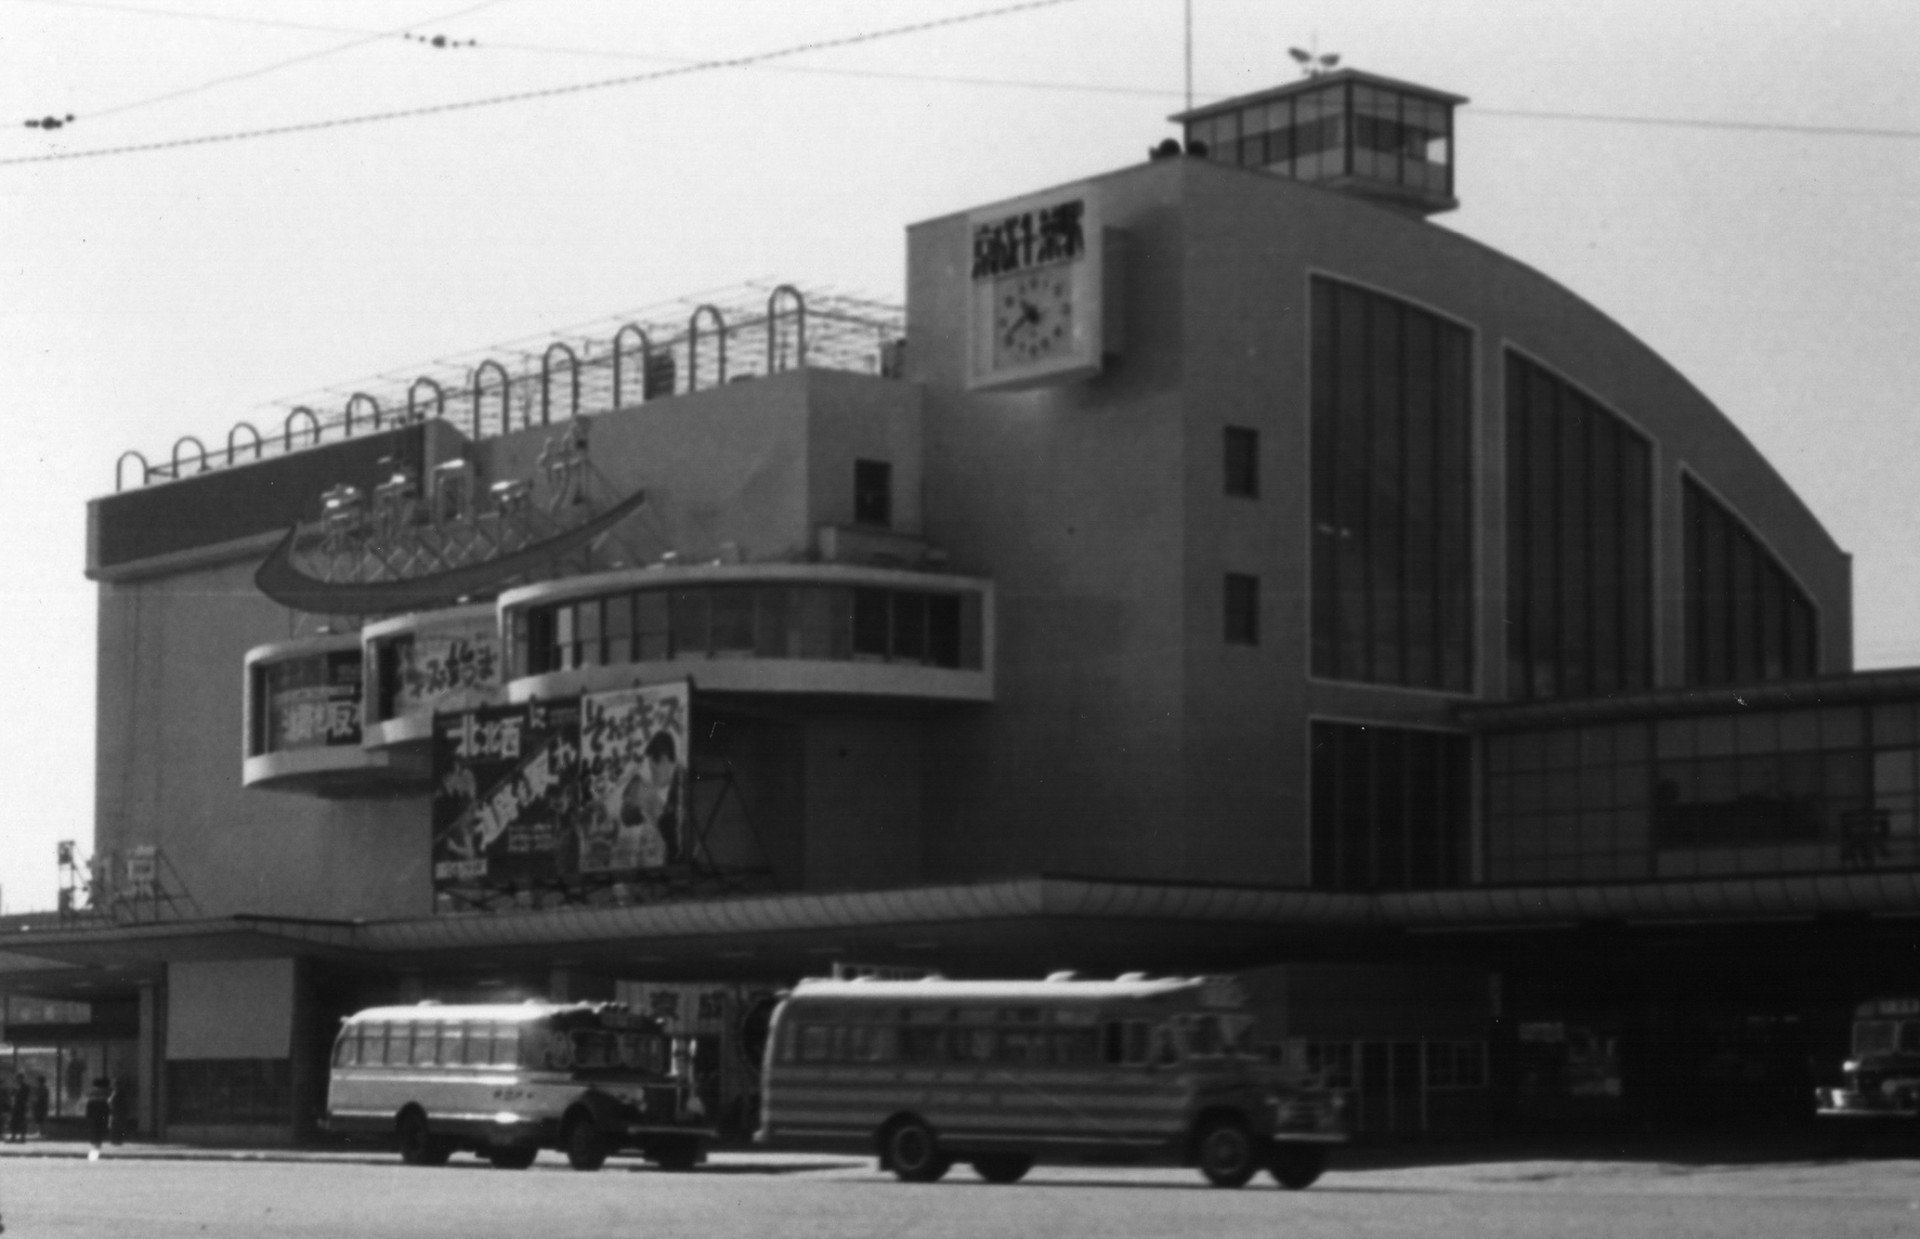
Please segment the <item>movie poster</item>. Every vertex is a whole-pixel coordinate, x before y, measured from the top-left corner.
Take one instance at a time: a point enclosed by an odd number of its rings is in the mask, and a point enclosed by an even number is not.
[[[568,867],[560,845],[569,836],[580,773],[580,707],[576,697],[561,701],[492,706],[435,714],[433,733],[432,859],[434,887],[521,888],[552,885]]]
[[[584,695],[580,712],[581,792],[576,824],[578,868],[581,874],[633,875],[692,860],[686,799],[690,685],[684,682]]]

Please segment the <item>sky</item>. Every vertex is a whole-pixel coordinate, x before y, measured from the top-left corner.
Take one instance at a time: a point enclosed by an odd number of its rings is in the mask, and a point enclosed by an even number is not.
[[[0,908],[13,913],[54,906],[57,839],[92,847],[96,587],[84,577],[87,500],[112,492],[123,451],[163,461],[183,435],[220,447],[237,421],[277,428],[293,403],[335,410],[353,390],[462,356],[759,279],[901,301],[906,224],[1139,162],[1182,106],[1294,81],[1293,46],[1342,56],[1342,64],[1468,96],[1457,122],[1459,210],[1435,220],[1543,271],[1598,306],[1672,362],[1732,418],[1854,557],[1857,666],[1920,665],[1920,557],[1908,515],[1920,451],[1909,394],[1920,390],[1920,94],[1911,89],[1920,5],[1889,0],[1037,0],[876,0],[0,0],[0,401],[8,437],[0,496],[0,629],[16,706],[0,723],[16,794],[0,815]],[[73,115],[56,130],[24,122]]]

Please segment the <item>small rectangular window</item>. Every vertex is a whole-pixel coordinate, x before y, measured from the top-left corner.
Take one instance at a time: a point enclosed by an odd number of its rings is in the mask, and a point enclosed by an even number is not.
[[[1224,432],[1224,493],[1230,496],[1257,498],[1259,493],[1258,456],[1259,436],[1257,430],[1229,425]]]
[[[1224,639],[1228,644],[1259,645],[1259,584],[1257,576],[1229,573],[1224,578]]]
[[[891,526],[891,466],[888,462],[857,459],[854,463],[854,519],[857,524],[887,527]]]

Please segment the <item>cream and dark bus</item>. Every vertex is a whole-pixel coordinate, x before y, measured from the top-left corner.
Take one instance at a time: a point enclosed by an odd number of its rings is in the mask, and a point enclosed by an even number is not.
[[[1307,1070],[1272,1061],[1254,1048],[1253,1021],[1240,988],[1229,979],[1195,978],[1080,980],[1061,973],[1045,981],[805,980],[787,995],[773,1016],[764,1069],[760,1141],[771,1146],[872,1150],[900,1180],[933,1182],[962,1160],[989,1182],[1014,1182],[1037,1162],[1126,1158],[1194,1165],[1215,1186],[1242,1187],[1263,1167],[1285,1188],[1305,1188],[1320,1176],[1332,1147],[1345,1139],[1341,1100]]]
[[[409,1165],[443,1165],[456,1150],[471,1150],[502,1169],[531,1166],[542,1148],[562,1151],[575,1169],[596,1170],[614,1153],[633,1151],[668,1169],[687,1169],[703,1161],[713,1133],[690,1084],[690,1053],[659,1021],[611,1004],[525,1002],[521,1004],[445,1005],[433,1002],[366,1009],[346,1019],[334,1043],[325,1126],[345,1136],[392,1139]]]

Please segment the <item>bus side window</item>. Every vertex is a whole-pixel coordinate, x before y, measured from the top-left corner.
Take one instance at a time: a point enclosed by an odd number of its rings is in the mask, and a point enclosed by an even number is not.
[[[999,1041],[998,1062],[1013,1065],[1041,1065],[1046,1059],[1046,1034],[1042,1029],[1031,1027],[1017,1027],[1002,1030]]]
[[[903,1061],[924,1064],[936,1064],[947,1060],[948,1029],[936,1026],[910,1026],[900,1030],[901,1042],[901,1056]]]
[[[1092,1028],[1068,1030],[1057,1030],[1050,1034],[1053,1052],[1052,1058],[1055,1065],[1064,1066],[1077,1066],[1094,1064],[1100,1061],[1099,1031]]]
[[[956,1030],[953,1045],[955,1062],[987,1063],[993,1061],[995,1050],[996,1030],[989,1028],[976,1028],[962,1031]]]
[[[438,1035],[438,1026],[428,1023],[415,1024],[413,1031],[411,1064],[417,1066],[428,1066],[434,1063],[437,1049]]]
[[[1153,1060],[1159,1064],[1169,1066],[1175,1064],[1178,1059],[1178,1048],[1170,1026],[1164,1023],[1157,1023],[1150,1026],[1150,1053]]]
[[[1118,1021],[1109,1021],[1102,1025],[1102,1062],[1111,1065],[1119,1065],[1125,1061],[1124,1046],[1124,1025]]]
[[[399,1053],[394,1050],[395,1041],[393,1025],[385,1023],[368,1027],[362,1057],[363,1063],[382,1065],[388,1065],[402,1061],[406,1042],[402,1038],[399,1042]]]
[[[799,1061],[805,1063],[822,1063],[830,1061],[830,1055],[832,1026],[820,1024],[808,1024],[801,1027],[799,1037]]]
[[[846,1061],[864,1064],[876,1064],[894,1061],[896,1030],[888,1025],[852,1025],[846,1029],[846,1040],[842,1057]]]
[[[442,1027],[436,1061],[442,1066],[455,1066],[463,1063],[466,1043],[466,1026],[459,1024],[449,1024]]]
[[[350,1026],[344,1029],[336,1042],[333,1059],[334,1067],[356,1065],[358,1061],[358,1028]]]
[[[1152,1026],[1147,1020],[1112,1021],[1105,1025],[1104,1052],[1103,1059],[1107,1064],[1136,1066],[1149,1064],[1152,1060]]]

